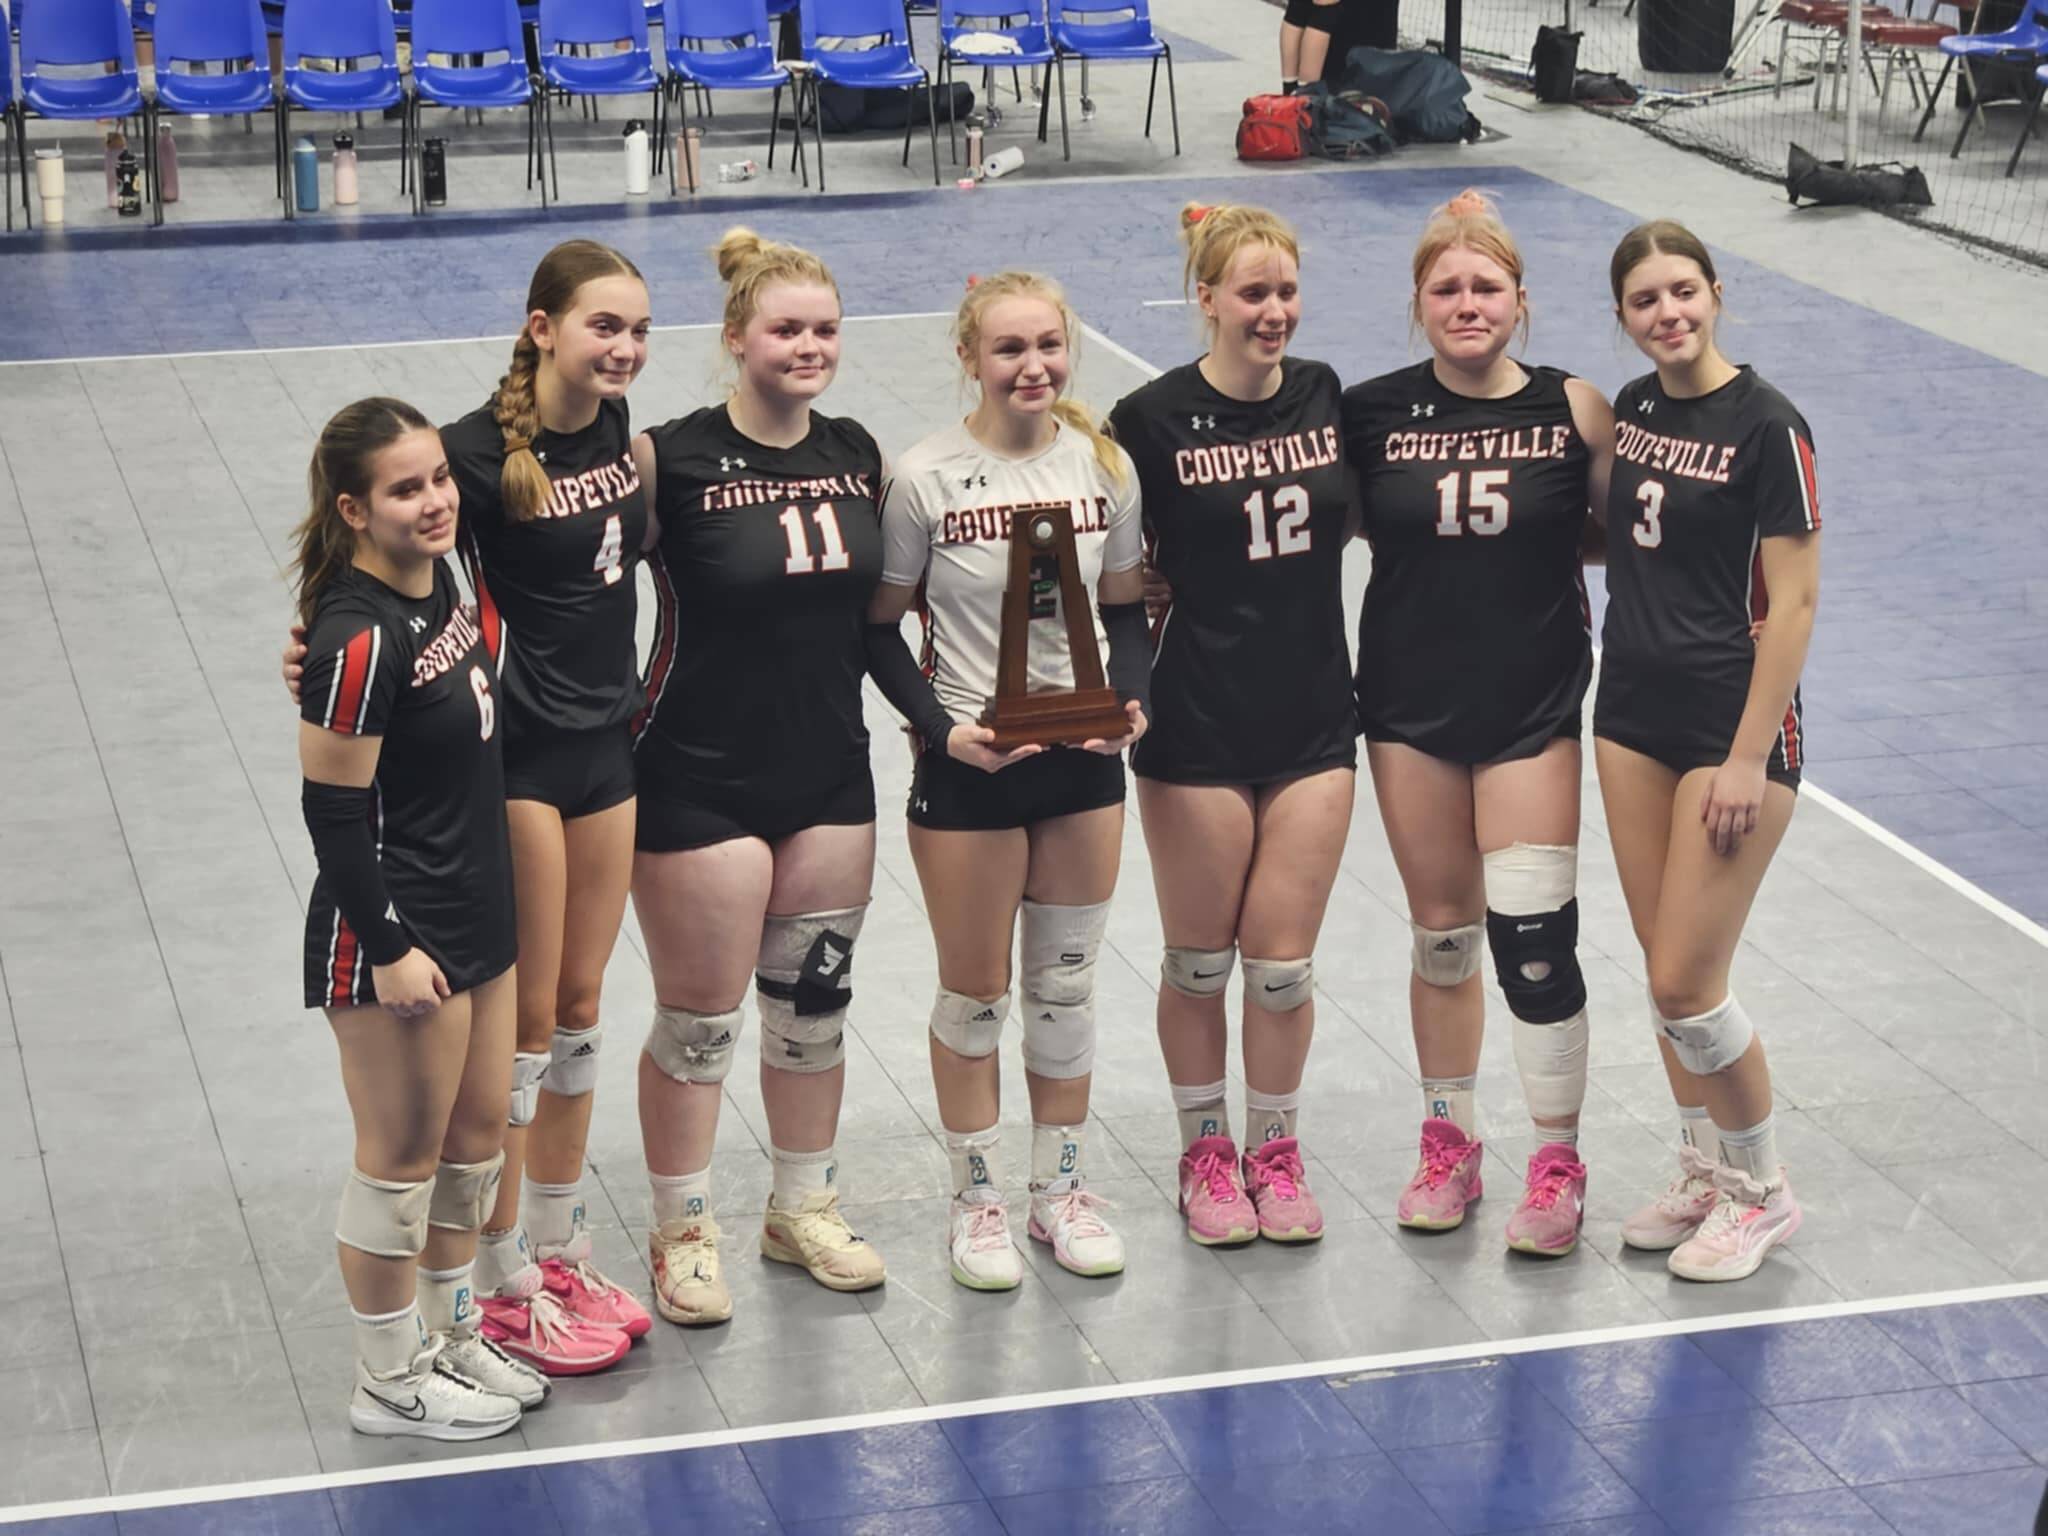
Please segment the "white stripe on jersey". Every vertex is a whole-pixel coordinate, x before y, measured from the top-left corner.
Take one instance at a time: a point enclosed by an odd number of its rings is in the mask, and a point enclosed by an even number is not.
[[[334,994],[335,976],[339,936],[342,921],[340,911],[337,904],[331,928],[325,978],[324,997],[331,1000]]]
[[[346,662],[346,646],[337,650],[330,680],[330,687],[322,722],[323,728],[332,729],[335,711]]]
[[[1817,526],[1818,521],[1813,488],[1809,471],[1808,452],[1796,429],[1788,426],[1786,430],[1791,441],[1804,517],[1804,526],[1809,532]]]

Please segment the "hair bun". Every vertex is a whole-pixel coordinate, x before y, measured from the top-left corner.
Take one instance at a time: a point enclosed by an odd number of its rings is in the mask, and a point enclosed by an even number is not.
[[[745,264],[765,250],[767,243],[759,234],[744,226],[734,226],[723,235],[714,250],[717,271],[722,281],[730,283]]]
[[[1474,188],[1466,188],[1444,205],[1444,213],[1452,217],[1491,216],[1496,212],[1493,202],[1486,194]]]

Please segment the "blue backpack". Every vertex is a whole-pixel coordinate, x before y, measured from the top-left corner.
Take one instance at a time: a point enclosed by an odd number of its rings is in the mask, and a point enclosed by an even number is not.
[[[1349,50],[1336,86],[1340,94],[1353,93],[1382,100],[1390,110],[1390,127],[1396,142],[1454,142],[1478,138],[1480,123],[1466,108],[1465,99],[1471,86],[1458,66],[1438,53],[1425,50],[1385,50],[1359,46]]]
[[[1392,151],[1397,145],[1375,108],[1384,114],[1385,106],[1355,91],[1333,91],[1321,81],[1300,85],[1297,97],[1306,97],[1313,103],[1314,123],[1309,151],[1321,157],[1339,160],[1380,157]]]

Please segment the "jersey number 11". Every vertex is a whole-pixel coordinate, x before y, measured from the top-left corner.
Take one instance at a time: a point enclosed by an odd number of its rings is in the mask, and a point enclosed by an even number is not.
[[[812,554],[807,540],[802,510],[796,505],[788,506],[778,519],[789,543],[784,572],[790,575],[843,571],[850,568],[850,555],[846,548],[833,505],[825,501],[813,509],[811,516],[816,525],[824,550],[822,556]]]

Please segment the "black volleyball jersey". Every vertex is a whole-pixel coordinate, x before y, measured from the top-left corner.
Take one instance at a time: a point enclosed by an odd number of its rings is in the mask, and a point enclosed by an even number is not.
[[[1616,399],[1616,459],[1608,500],[1608,603],[1603,624],[1601,711],[1609,708],[1611,685],[1628,679],[1636,690],[1702,689],[1709,695],[1733,695],[1738,720],[1755,660],[1750,626],[1769,611],[1759,547],[1762,538],[1816,531],[1821,523],[1810,428],[1787,399],[1745,365],[1733,380],[1706,396],[1679,399],[1666,395],[1654,373],[1628,384]]]
[[[1277,394],[1261,402],[1236,401],[1213,388],[1194,363],[1174,369],[1127,396],[1111,413],[1111,428],[1136,465],[1156,564],[1173,589],[1172,606],[1158,629],[1152,683],[1155,720],[1135,749],[1133,767],[1144,776],[1185,783],[1264,783],[1355,761],[1355,722],[1341,585],[1349,496],[1340,431],[1340,386],[1334,371],[1320,362],[1287,358]]]
[[[507,706],[521,727],[584,732],[628,721],[642,703],[635,648],[636,601],[634,571],[646,533],[646,507],[631,452],[629,416],[624,400],[605,400],[591,425],[573,434],[540,433],[533,447],[553,485],[553,495],[534,518],[521,524],[506,516],[499,489],[504,457],[502,432],[488,403],[445,429],[441,435],[461,496],[460,551],[487,623],[501,617],[508,634],[503,670]]]
[[[767,447],[741,434],[722,405],[699,410],[654,429],[660,541],[650,560],[660,614],[646,678],[647,708],[637,728],[636,759],[643,794],[687,793],[690,784],[780,802],[829,789],[865,760],[868,747],[861,696],[865,610],[882,571],[881,452],[868,431],[849,419],[812,414],[809,435],[792,448]]]
[[[1361,728],[1368,739],[1401,742],[1443,759],[1476,764],[1538,752],[1580,709],[1591,671],[1590,624],[1579,546],[1588,512],[1588,451],[1574,423],[1562,370],[1530,367],[1522,390],[1499,399],[1471,399],[1447,389],[1429,360],[1352,387],[1342,397],[1346,450],[1360,483],[1372,565],[1361,616],[1356,683]]]
[[[371,797],[372,830],[387,891],[400,924],[449,972],[488,977],[513,962],[516,943],[500,737],[498,675],[476,604],[460,601],[452,571],[437,561],[431,596],[411,599],[359,570],[344,570],[323,593],[310,623],[301,689],[301,719],[345,735],[382,737]],[[326,899],[316,887],[314,907]]]

